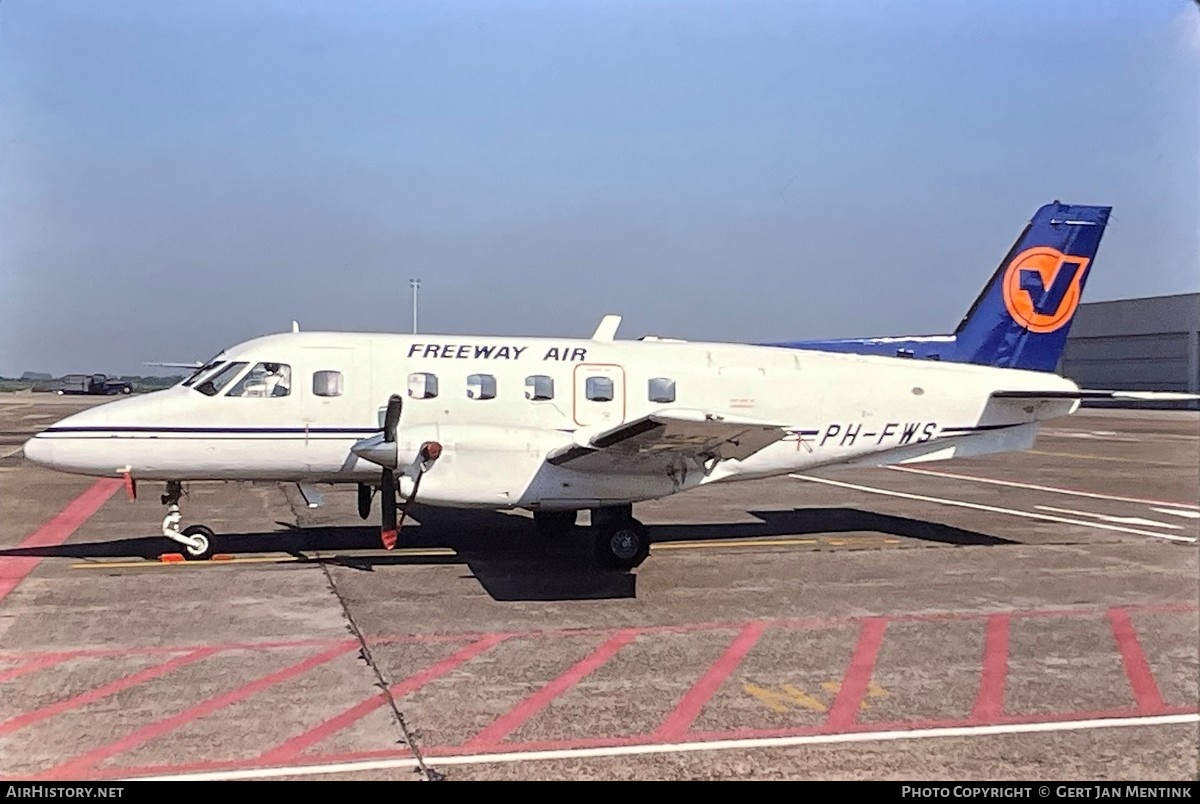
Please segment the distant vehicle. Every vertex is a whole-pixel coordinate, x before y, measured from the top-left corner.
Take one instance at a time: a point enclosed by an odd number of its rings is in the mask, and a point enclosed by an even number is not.
[[[61,379],[62,386],[56,390],[58,395],[128,395],[133,391],[132,384],[115,379],[111,379],[103,374],[94,374],[90,375],[68,375]]]

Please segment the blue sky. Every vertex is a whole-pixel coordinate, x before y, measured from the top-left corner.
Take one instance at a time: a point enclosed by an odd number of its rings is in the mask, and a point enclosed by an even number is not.
[[[954,327],[1034,209],[1051,199],[1115,207],[1084,301],[1200,291],[1200,11],[1189,0],[1045,0],[881,2],[617,2],[329,2],[9,0],[0,7],[0,370],[147,372],[142,361],[200,359],[248,337],[289,328],[409,331],[411,277],[422,277],[421,331],[586,336],[605,312],[625,315],[620,335],[742,341],[940,332]]]

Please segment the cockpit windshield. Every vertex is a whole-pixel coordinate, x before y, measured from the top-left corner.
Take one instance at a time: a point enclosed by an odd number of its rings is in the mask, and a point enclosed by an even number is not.
[[[195,390],[208,396],[214,396],[218,393],[236,377],[240,374],[243,369],[247,366],[247,362],[234,362],[226,365],[215,374],[195,386]]]
[[[218,355],[193,372],[190,376],[180,384],[185,387],[190,387],[200,378],[213,371],[225,362],[221,359],[222,355]]]

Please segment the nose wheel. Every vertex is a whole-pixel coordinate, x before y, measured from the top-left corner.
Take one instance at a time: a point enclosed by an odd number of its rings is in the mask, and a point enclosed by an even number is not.
[[[203,525],[192,525],[180,530],[182,516],[179,503],[183,493],[181,482],[171,481],[167,483],[166,492],[161,498],[162,503],[167,506],[167,513],[162,522],[162,532],[165,537],[183,547],[182,554],[186,560],[209,560],[214,553],[215,534],[211,529]]]

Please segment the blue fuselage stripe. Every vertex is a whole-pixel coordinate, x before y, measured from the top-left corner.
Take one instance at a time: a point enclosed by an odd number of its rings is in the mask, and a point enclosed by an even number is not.
[[[159,427],[137,426],[89,426],[61,427],[53,426],[46,429],[44,433],[74,433],[185,434],[244,435],[279,434],[301,435],[310,434],[334,434],[352,436],[368,436],[382,432],[382,428],[329,428],[263,427],[259,428],[247,427]]]

